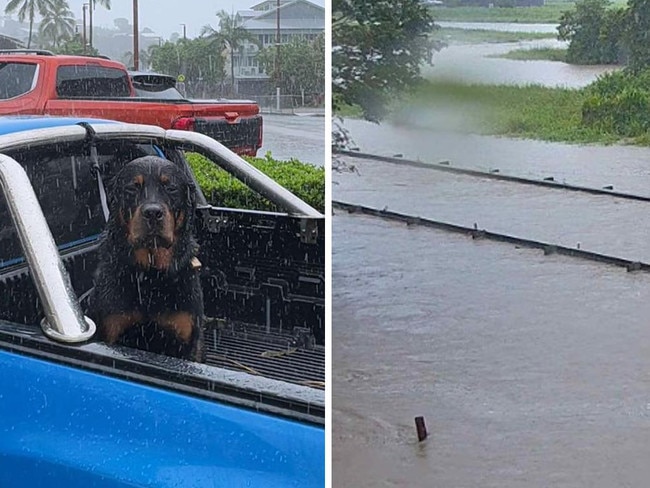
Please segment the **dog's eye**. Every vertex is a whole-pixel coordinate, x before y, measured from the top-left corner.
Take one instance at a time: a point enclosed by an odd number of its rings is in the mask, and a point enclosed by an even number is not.
[[[177,192],[178,191],[178,187],[174,185],[166,185],[165,187],[167,192],[173,194]]]
[[[131,184],[124,187],[125,194],[126,193],[132,195],[136,194],[138,193],[140,189],[140,185],[135,184]]]

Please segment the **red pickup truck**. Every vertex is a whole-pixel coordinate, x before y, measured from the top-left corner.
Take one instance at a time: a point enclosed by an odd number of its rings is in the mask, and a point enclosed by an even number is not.
[[[256,102],[244,100],[222,100],[208,101],[181,99],[173,100],[139,96],[135,91],[131,77],[123,64],[108,59],[80,56],[54,55],[48,51],[30,50],[0,51],[0,115],[36,115],[77,116],[110,119],[130,123],[156,125],[166,129],[190,130],[208,135],[239,154],[254,156],[262,144],[262,119]]]

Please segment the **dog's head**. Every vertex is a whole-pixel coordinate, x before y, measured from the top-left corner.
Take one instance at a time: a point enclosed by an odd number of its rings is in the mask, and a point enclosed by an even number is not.
[[[113,181],[111,196],[111,219],[123,229],[126,241],[131,249],[135,264],[146,269],[155,268],[161,271],[168,271],[174,266],[178,266],[178,259],[188,253],[191,239],[193,217],[196,204],[194,184],[186,173],[174,163],[155,156],[146,156],[134,160],[122,168]]]

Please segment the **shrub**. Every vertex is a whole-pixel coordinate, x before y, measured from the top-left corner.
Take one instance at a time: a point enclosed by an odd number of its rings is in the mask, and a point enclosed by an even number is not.
[[[626,137],[636,137],[646,133],[650,130],[650,70],[634,74],[628,70],[603,75],[586,89],[587,96],[582,108],[582,121],[583,125]]]
[[[199,184],[208,201],[215,206],[273,211],[279,210],[274,204],[250,189],[241,182],[200,154],[188,153],[186,157],[190,166],[193,170]],[[268,152],[264,158],[246,158],[251,164],[320,212],[324,212],[325,184],[325,177],[324,168],[301,162],[294,159],[287,161],[278,161],[273,159]]]

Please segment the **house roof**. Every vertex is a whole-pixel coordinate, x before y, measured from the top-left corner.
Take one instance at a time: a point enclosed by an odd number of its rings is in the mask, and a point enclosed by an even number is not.
[[[288,30],[317,30],[321,31],[324,30],[324,24],[321,20],[313,19],[288,19],[284,20],[280,19],[280,29],[285,31]],[[272,23],[268,20],[262,20],[252,19],[243,25],[246,30],[251,31],[270,30],[268,29],[276,30],[277,26],[274,18]]]
[[[280,28],[284,30],[324,30],[325,26],[325,9],[322,7],[306,0],[292,0],[280,6]],[[241,26],[250,31],[255,31],[273,29],[277,28],[277,17],[278,8],[255,12],[257,16],[246,18]],[[306,5],[316,12],[316,16],[299,18],[293,17],[287,17],[282,15],[283,11],[299,4]]]
[[[264,0],[264,1],[250,7],[253,10],[258,11],[260,10],[258,9],[266,4],[272,3],[273,5],[271,6],[275,7],[277,0]],[[294,0],[280,0],[281,4],[287,3],[292,1]]]
[[[24,43],[20,40],[13,37],[8,36],[1,34],[0,35],[0,45],[7,45],[11,47],[9,48],[20,48],[24,47]],[[3,49],[8,49],[4,47],[3,47]]]

